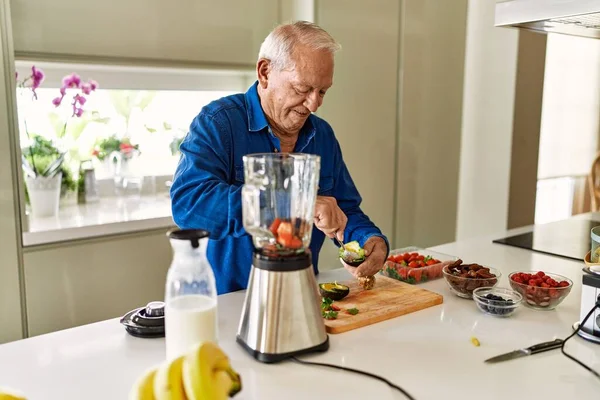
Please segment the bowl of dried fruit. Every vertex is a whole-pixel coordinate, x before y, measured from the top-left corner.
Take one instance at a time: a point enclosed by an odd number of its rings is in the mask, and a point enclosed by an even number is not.
[[[569,294],[573,286],[573,282],[568,278],[560,275],[538,271],[529,271],[527,272],[514,272],[509,275],[509,282],[512,289],[518,292],[523,296],[525,305],[536,310],[551,310],[557,307]]]
[[[459,297],[472,299],[473,295],[473,291],[480,287],[492,287],[496,286],[501,276],[501,272],[493,268],[487,267],[477,264],[463,264],[463,261],[459,259],[453,263],[444,267],[442,270],[445,280],[451,291]]]

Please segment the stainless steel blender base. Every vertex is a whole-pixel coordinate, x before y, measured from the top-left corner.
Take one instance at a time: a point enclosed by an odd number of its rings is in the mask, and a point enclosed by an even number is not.
[[[598,344],[600,344],[600,337],[589,333],[581,329],[577,332],[577,335],[588,341]],[[580,323],[579,321],[573,324],[573,329],[575,330],[579,327]]]
[[[321,299],[309,254],[298,255],[294,258],[281,259],[265,257],[257,254],[254,259],[254,264],[251,268],[248,287],[244,302],[236,339],[255,359],[264,362],[277,362],[295,355],[318,351],[326,351],[329,347],[329,341],[320,306]]]
[[[327,335],[326,341],[321,344],[314,347],[300,350],[295,352],[276,354],[262,353],[249,347],[239,335],[236,338],[236,340],[252,357],[261,362],[266,363],[275,363],[283,361],[294,356],[310,353],[317,352],[326,352],[329,348],[329,338]]]

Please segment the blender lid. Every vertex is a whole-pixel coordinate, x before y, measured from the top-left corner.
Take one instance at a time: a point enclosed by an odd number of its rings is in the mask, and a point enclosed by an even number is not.
[[[120,323],[125,326],[126,331],[134,337],[148,338],[165,337],[165,329],[164,302],[156,301],[149,303],[144,307],[137,308],[127,313],[121,318]]]

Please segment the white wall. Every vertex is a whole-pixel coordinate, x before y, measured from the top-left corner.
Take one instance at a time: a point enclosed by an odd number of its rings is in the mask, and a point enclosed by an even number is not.
[[[513,116],[518,43],[518,30],[494,27],[494,13],[495,1],[469,1],[468,9],[464,91],[464,99],[462,111],[462,126],[460,172],[456,234],[458,240],[505,230],[507,226]]]

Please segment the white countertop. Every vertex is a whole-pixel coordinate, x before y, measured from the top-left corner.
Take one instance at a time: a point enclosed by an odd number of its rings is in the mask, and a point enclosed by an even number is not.
[[[512,317],[505,319],[485,315],[478,311],[473,301],[459,298],[450,293],[443,279],[424,283],[421,287],[443,294],[445,303],[435,307],[330,337],[331,346],[327,352],[303,357],[311,360],[353,367],[381,375],[405,389],[418,400],[435,399],[487,400],[524,399],[591,399],[600,396],[600,380],[555,350],[528,357],[493,365],[483,364],[485,359],[508,351],[571,334],[571,325],[580,317],[581,263],[493,243],[489,237],[433,247],[438,251],[458,256],[466,262],[475,262],[492,266],[503,271],[500,286],[508,286],[507,276],[510,271],[540,269],[566,275],[574,280],[575,285],[569,297],[554,311],[535,311],[522,306]],[[0,346],[0,386],[7,385],[25,392],[29,400],[46,399],[125,399],[134,381],[146,369],[161,362],[164,356],[164,339],[140,339],[129,336],[116,319],[10,343]],[[220,345],[228,354],[243,380],[243,391],[234,398],[241,400],[298,399],[403,399],[402,395],[381,382],[346,372],[286,362],[268,365],[256,362],[234,341],[244,293],[238,292],[219,297]],[[600,371],[600,347],[576,336],[567,344],[567,351]],[[342,280],[350,278],[345,270],[335,270],[320,274],[318,281]],[[479,339],[481,347],[474,347],[470,341],[472,335]]]
[[[146,230],[163,228],[175,225],[172,218],[170,198],[167,193],[161,193],[154,196],[120,197],[102,197],[96,202],[90,203],[61,206],[56,217],[29,217],[29,231],[23,233],[23,246],[30,246],[74,240]]]

